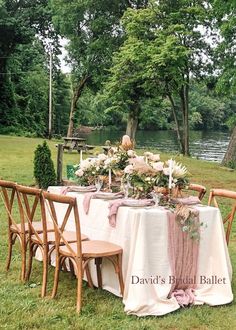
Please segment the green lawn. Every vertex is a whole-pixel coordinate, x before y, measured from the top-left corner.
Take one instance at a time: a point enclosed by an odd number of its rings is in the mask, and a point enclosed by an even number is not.
[[[84,284],[82,313],[79,317],[75,312],[76,296],[76,281],[67,273],[61,274],[57,299],[52,300],[49,295],[44,299],[40,299],[40,286],[42,267],[40,262],[34,261],[30,284],[24,284],[19,280],[20,270],[20,257],[18,243],[15,247],[11,268],[9,272],[5,273],[5,264],[7,248],[7,234],[4,210],[1,204],[0,209],[0,233],[1,237],[0,242],[0,329],[133,329],[224,329],[236,329],[236,301],[229,305],[220,307],[199,306],[179,310],[175,312],[162,317],[152,317],[138,318],[134,316],[128,316],[124,314],[122,300],[103,290],[90,290]],[[33,160],[35,147],[44,140],[6,136],[0,136],[0,177],[7,180],[11,180],[23,184],[34,185],[33,170]],[[208,188],[213,187],[221,187],[236,190],[236,172],[220,167],[218,164],[180,157],[178,159],[187,166],[192,175],[191,182],[203,184]],[[235,222],[229,248],[230,255],[234,270],[236,270],[236,220]],[[64,175],[66,164],[74,164],[79,162],[79,153],[64,153]],[[56,141],[49,142],[54,162],[56,159]],[[53,267],[49,274],[49,293],[52,286],[53,276]],[[236,295],[236,276],[233,274],[233,290]],[[227,209],[226,203],[223,210]],[[163,155],[164,159],[169,155]]]

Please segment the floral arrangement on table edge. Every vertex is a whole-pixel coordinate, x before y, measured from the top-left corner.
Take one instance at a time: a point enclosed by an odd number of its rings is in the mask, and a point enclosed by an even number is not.
[[[200,227],[204,225],[202,221],[201,223],[198,218],[198,211],[186,205],[178,204],[175,208],[176,220],[181,228],[182,232],[186,232],[189,236],[192,239],[198,241],[200,240]]]

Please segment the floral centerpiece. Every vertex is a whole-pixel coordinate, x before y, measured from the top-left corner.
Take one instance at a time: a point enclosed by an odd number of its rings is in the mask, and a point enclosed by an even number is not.
[[[106,156],[104,153],[100,154],[95,158],[89,158],[85,160],[81,161],[80,165],[77,165],[75,174],[78,178],[77,181],[82,185],[86,185],[93,184],[97,176],[102,176],[103,182],[111,184],[110,180],[114,182],[116,180],[120,181],[121,176],[122,178],[124,168],[129,164],[129,159],[137,157],[136,156],[135,152],[130,148],[134,145],[126,134],[122,139],[122,143],[116,147],[111,147]]]
[[[77,180],[80,185],[89,185],[94,184],[96,177],[100,175],[104,176],[108,175],[108,168],[106,165],[107,156],[104,154],[100,154],[95,158],[88,158],[84,160],[78,165],[77,164],[77,169],[75,172],[76,177],[77,175]]]
[[[134,196],[138,198],[146,195],[153,190],[157,192],[164,193],[168,193],[170,189],[182,189],[188,184],[187,171],[186,167],[172,159],[165,162],[160,162],[160,155],[147,152],[142,156],[130,159],[128,164],[124,170],[124,175],[123,179],[131,184],[134,188]]]
[[[183,189],[188,183],[186,167],[172,159],[168,160],[164,162],[160,160],[160,155],[149,152],[145,152],[142,156],[138,156],[133,149],[133,144],[128,136],[124,136],[121,144],[116,147],[111,147],[108,151],[107,156],[103,153],[94,158],[89,158],[83,161],[78,165],[75,173],[78,183],[82,185],[87,185],[94,184],[97,177],[102,177],[103,183],[108,184],[109,189],[113,186],[128,183],[133,189],[133,194],[136,198],[145,197],[152,191],[163,193],[168,193],[170,189]]]

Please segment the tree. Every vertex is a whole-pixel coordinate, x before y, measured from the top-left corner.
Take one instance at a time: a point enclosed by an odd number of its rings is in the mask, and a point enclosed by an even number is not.
[[[18,106],[23,99],[26,101],[26,97],[19,95],[15,96],[15,86],[25,73],[24,69],[27,70],[27,66],[31,70],[36,68],[36,64],[28,65],[28,59],[26,56],[26,65],[21,61],[19,54],[20,46],[22,46],[21,51],[22,52],[26,53],[30,47],[30,52],[39,38],[52,37],[56,40],[55,34],[51,24],[50,4],[46,0],[42,0],[31,2],[25,0],[19,1],[2,0],[0,4],[0,92],[1,96],[0,103],[0,125],[5,126],[15,126],[19,125],[19,118],[23,117]],[[45,67],[40,67],[40,74],[44,71]],[[30,76],[27,84],[29,85]],[[33,79],[32,80],[32,84],[34,84]],[[22,66],[19,65],[21,62]]]
[[[123,32],[120,26],[119,21],[125,10],[130,6],[142,6],[146,4],[148,0],[138,0],[134,1],[124,0],[98,0],[100,1],[87,0],[75,2],[66,2],[62,0],[52,0],[54,16],[54,23],[60,34],[66,37],[69,41],[68,51],[72,66],[72,91],[71,108],[67,136],[71,136],[73,132],[77,103],[82,93],[86,86],[96,91],[101,88],[101,83],[107,74],[107,70],[111,63],[111,58],[113,53],[119,46],[123,36]]]
[[[51,152],[45,140],[42,145],[38,145],[35,151],[34,162],[34,175],[39,188],[47,189],[49,185],[55,185],[56,181],[56,176],[54,166],[51,157]]]
[[[236,38],[235,32],[236,20],[236,5],[235,1],[222,2],[218,0],[213,1],[215,15],[217,19],[218,26],[220,30],[222,39],[216,53],[218,58],[216,59],[220,73],[217,87],[219,92],[225,94],[229,95],[231,94],[235,95],[236,87],[236,62],[235,64],[236,50],[235,46]],[[236,168],[236,126],[235,124],[226,153],[222,162],[224,165]]]
[[[109,81],[110,88],[114,93],[119,104],[121,97],[126,100],[126,104],[134,105],[135,101],[134,96],[125,91],[125,85],[132,83],[132,89],[137,88],[138,104],[142,95],[162,95],[163,98],[168,98],[172,107],[172,112],[176,127],[177,135],[181,150],[183,154],[189,155],[189,97],[190,77],[202,78],[206,73],[210,63],[205,60],[210,56],[211,46],[207,41],[207,35],[211,33],[211,9],[207,2],[202,0],[190,1],[161,1],[155,2],[150,2],[149,8],[141,9],[128,9],[124,15],[123,22],[126,34],[126,39],[123,45],[120,49],[120,53],[114,56],[114,65],[111,71],[111,77]],[[129,115],[135,111],[129,107]],[[114,86],[121,86],[116,92]],[[135,122],[132,129],[135,131]],[[125,94],[121,95],[123,89]],[[136,111],[137,116],[140,114]]]

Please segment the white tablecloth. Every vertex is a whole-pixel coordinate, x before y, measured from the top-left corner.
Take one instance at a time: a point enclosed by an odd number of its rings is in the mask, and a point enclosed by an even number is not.
[[[167,299],[170,290],[172,277],[168,256],[167,211],[161,208],[142,208],[120,207],[117,215],[116,228],[111,227],[107,218],[109,201],[98,199],[91,199],[90,208],[88,215],[84,213],[82,202],[83,202],[83,193],[68,192],[68,196],[75,196],[78,202],[81,230],[85,234],[91,239],[106,240],[119,245],[123,248],[123,274],[125,286],[123,301],[126,313],[140,316],[153,315],[163,315],[180,308],[175,298]],[[198,206],[200,221],[204,223],[201,230],[198,271],[196,279],[197,287],[195,291],[195,304],[201,304],[206,303],[212,306],[226,304],[232,302],[233,296],[231,287],[232,269],[225,239],[220,211],[217,208]],[[120,297],[118,278],[113,267],[109,261],[104,260],[102,267],[103,288]],[[97,283],[95,267],[91,265],[92,278],[95,286]],[[74,230],[74,219],[69,219],[67,229]],[[53,193],[60,193],[60,187],[50,187],[49,191]],[[58,214],[63,211],[59,207]]]

